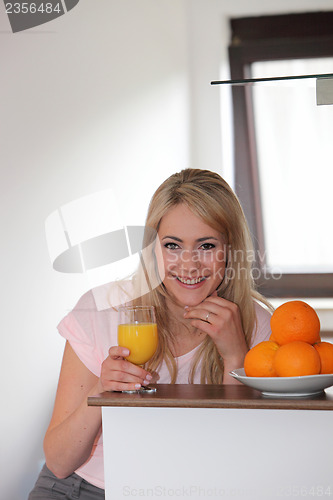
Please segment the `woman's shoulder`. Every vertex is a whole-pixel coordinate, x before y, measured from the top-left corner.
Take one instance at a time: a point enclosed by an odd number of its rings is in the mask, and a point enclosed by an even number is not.
[[[270,321],[272,315],[272,311],[263,303],[256,300],[254,302],[255,311],[257,319],[258,322],[260,320],[265,321]]]
[[[58,325],[58,330],[60,334],[72,343],[76,342],[90,345],[94,344],[96,338],[109,338],[109,334],[113,327],[114,323],[113,319],[117,313],[117,307],[127,301],[132,287],[130,282],[123,281],[109,283],[90,289],[81,296],[74,307],[61,321]]]
[[[250,347],[252,347],[262,341],[268,340],[271,334],[271,330],[270,323],[272,313],[266,305],[255,300],[254,303],[256,318],[256,322],[254,330]]]
[[[107,283],[90,289],[81,296],[73,310],[76,311],[81,311],[83,310],[93,312],[103,311],[112,308],[116,308],[120,305],[125,303],[132,299],[133,291],[133,285],[131,280],[123,280]]]

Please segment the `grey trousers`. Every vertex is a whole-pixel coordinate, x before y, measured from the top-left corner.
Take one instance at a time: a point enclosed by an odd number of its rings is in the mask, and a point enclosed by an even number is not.
[[[104,489],[101,489],[91,484],[83,479],[75,473],[64,479],[59,479],[44,465],[33,489],[29,495],[28,500],[51,500],[58,499],[67,500],[65,499],[73,500],[77,499],[82,500],[105,500],[105,494]]]

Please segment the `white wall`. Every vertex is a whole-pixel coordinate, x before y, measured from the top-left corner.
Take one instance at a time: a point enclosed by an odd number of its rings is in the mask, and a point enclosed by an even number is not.
[[[1,246],[2,338],[6,348],[1,350],[2,387],[1,436],[1,498],[8,500],[24,500],[36,477],[42,455],[42,440],[51,412],[64,343],[55,330],[57,323],[78,298],[87,284],[80,277],[58,274],[51,270],[44,234],[44,223],[47,216],[63,204],[90,193],[113,187],[118,193],[125,192],[131,204],[132,224],[144,222],[146,208],[153,190],[166,176],[188,165],[188,101],[187,38],[185,13],[183,1],[81,0],[75,9],[51,23],[22,33],[12,34],[2,6],[0,10],[1,20],[1,184]],[[127,215],[127,202],[124,197],[122,211]]]
[[[42,440],[51,413],[64,342],[56,333],[56,324],[73,305],[87,285],[83,277],[59,274],[53,271],[49,261],[44,233],[44,223],[47,216],[61,205],[88,194],[110,187],[128,194],[131,204],[122,205],[125,216],[135,224],[143,222],[147,204],[154,189],[169,174],[189,166],[214,169],[231,177],[227,154],[221,146],[221,133],[229,137],[228,124],[220,121],[220,90],[210,86],[210,81],[228,75],[227,66],[228,20],[229,16],[332,8],[332,1],[282,0],[278,2],[235,0],[81,0],[73,10],[53,22],[25,32],[12,34],[2,5],[0,9],[0,79],[1,223],[2,339],[5,347],[1,350],[1,492],[5,500],[24,500],[34,481],[43,458]]]

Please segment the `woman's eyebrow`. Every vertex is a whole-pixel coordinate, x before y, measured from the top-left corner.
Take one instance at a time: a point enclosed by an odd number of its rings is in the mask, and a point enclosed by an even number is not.
[[[210,236],[204,236],[206,237],[202,237],[195,240],[197,242],[201,242],[209,240],[219,241],[218,240],[216,237]],[[179,242],[183,242],[183,240],[182,239],[175,236],[167,235],[162,238],[162,241],[166,239],[172,239]]]
[[[219,240],[215,237],[211,236],[209,236],[205,237],[199,238],[195,241],[200,242],[208,240],[213,240],[217,241]]]
[[[183,240],[175,236],[167,235],[166,236],[162,238],[162,241],[166,239],[172,239],[179,242],[183,242]]]

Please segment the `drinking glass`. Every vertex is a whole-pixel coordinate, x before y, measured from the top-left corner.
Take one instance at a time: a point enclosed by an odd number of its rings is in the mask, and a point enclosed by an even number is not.
[[[155,315],[155,310],[153,306],[121,306],[118,311],[118,345],[129,349],[130,353],[126,359],[131,362],[137,365],[144,365],[153,355],[157,349],[158,341],[157,327]],[[156,388],[146,387],[139,388],[141,389],[122,392],[128,393],[155,392]]]

